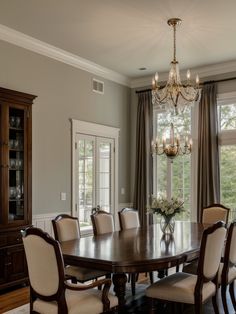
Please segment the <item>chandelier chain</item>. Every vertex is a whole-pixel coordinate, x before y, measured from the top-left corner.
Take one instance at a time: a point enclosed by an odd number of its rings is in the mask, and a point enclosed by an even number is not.
[[[173,61],[176,62],[176,24],[173,25],[174,30],[173,35],[174,39],[173,37],[174,43],[174,48],[173,46],[174,50],[173,48],[174,52]]]

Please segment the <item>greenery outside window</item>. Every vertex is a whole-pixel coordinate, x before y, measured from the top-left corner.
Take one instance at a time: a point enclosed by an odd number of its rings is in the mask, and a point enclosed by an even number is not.
[[[230,220],[236,219],[236,166],[235,168],[236,160],[236,93],[234,94],[230,93],[230,94],[219,95],[218,106],[219,137],[220,151],[220,181],[221,199],[221,203],[231,209],[229,219]]]

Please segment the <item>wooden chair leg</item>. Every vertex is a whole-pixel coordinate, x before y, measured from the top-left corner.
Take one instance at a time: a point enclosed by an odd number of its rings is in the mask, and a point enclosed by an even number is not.
[[[132,295],[135,296],[135,289],[136,277],[136,273],[132,273],[131,276],[131,285]]]
[[[154,299],[150,298],[148,298],[148,313],[150,314],[154,314],[155,312]]]
[[[149,272],[150,283],[153,284],[153,272]]]
[[[234,310],[236,313],[236,302],[234,290],[234,281],[229,285],[229,289],[232,305],[233,303]]]
[[[195,300],[195,314],[203,314],[202,303],[200,300]]]
[[[217,314],[221,314],[219,312],[217,298],[217,292],[212,298],[212,302],[214,310],[214,313]]]
[[[226,293],[227,291],[227,286],[225,285],[221,285],[221,296],[224,310],[225,314],[229,314],[228,310],[227,301]]]

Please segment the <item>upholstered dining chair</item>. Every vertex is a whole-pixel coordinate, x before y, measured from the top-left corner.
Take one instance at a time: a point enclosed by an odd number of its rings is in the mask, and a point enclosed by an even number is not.
[[[79,314],[108,312],[110,308],[116,307],[118,304],[118,298],[108,292],[111,284],[111,279],[104,279],[96,281],[91,284],[76,284],[65,282],[64,265],[59,242],[54,239],[40,229],[36,228],[27,228],[22,234],[28,268],[30,287],[30,313],[53,314]],[[103,290],[94,289],[94,288],[103,286]]]
[[[236,278],[236,221],[235,221],[230,224],[230,226],[228,232],[227,239],[225,247],[223,261],[220,265],[219,272],[219,283],[221,286],[221,293],[223,305],[225,313],[225,314],[229,314],[229,312],[227,304],[226,294],[228,285],[232,303],[234,308],[235,313],[236,311],[236,303],[234,291],[234,282]]]
[[[201,218],[202,223],[207,224],[213,224],[218,221],[222,221],[226,223],[228,223],[228,218],[230,209],[226,207],[221,204],[213,204],[207,207],[202,210],[202,220]]]
[[[202,218],[201,222],[205,224],[213,224],[217,222],[218,221],[222,221],[226,223],[227,225],[228,221],[228,218],[230,209],[220,204],[212,204],[202,210]],[[196,259],[188,263],[184,264],[183,267],[183,272],[195,274],[197,273],[198,259]]]
[[[197,275],[194,275],[182,272],[175,273],[156,282],[147,288],[146,292],[146,296],[151,299],[158,299],[172,302],[192,304],[195,306],[195,314],[199,314],[202,313],[202,305],[210,298],[212,298],[213,305],[215,313],[219,313],[216,295],[218,287],[218,273],[226,232],[226,228],[223,222],[220,221],[204,230],[201,242],[200,252]]]
[[[138,212],[137,210],[130,208],[123,208],[122,210],[118,212],[119,221],[121,230],[125,230],[133,228],[137,228],[140,227],[140,222]],[[133,273],[129,274],[129,281],[131,277],[131,286],[132,294],[134,297],[135,293],[135,284],[138,278],[138,274],[136,273]],[[151,271],[149,274],[150,278],[150,282],[153,283],[153,275]]]
[[[113,216],[112,214],[102,210],[99,210],[97,211],[91,215],[91,219],[93,228],[94,235],[99,235],[101,234],[114,232],[115,228],[114,225],[114,221]]]
[[[58,242],[73,240],[80,238],[80,231],[78,218],[70,216],[71,215],[61,214],[56,217],[52,222],[55,238]],[[67,265],[65,268],[65,274],[73,280],[71,281],[75,283],[78,281],[83,283],[84,282],[104,276],[110,277],[110,275],[103,271],[95,270],[83,267]]]

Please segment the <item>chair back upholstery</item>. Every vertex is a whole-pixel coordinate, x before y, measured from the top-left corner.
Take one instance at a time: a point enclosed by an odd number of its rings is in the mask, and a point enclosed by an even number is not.
[[[226,229],[225,225],[221,220],[215,224],[204,230],[201,243],[200,253],[198,267],[198,277],[201,280],[208,281],[216,279],[220,263],[226,234]]]
[[[55,239],[59,241],[59,242],[72,240],[80,238],[80,232],[78,218],[63,214],[64,215],[59,215],[54,219],[52,221],[53,228],[55,237]]]
[[[235,221],[231,223],[228,232],[227,239],[225,247],[224,260],[221,277],[221,283],[228,285],[230,282],[231,281],[235,279],[235,274],[231,279],[229,275],[230,268],[235,267],[236,261],[236,221]]]
[[[235,265],[236,263],[236,221],[235,221],[233,222],[232,222],[229,229],[229,233],[227,238],[227,242],[230,241],[229,250],[229,261],[231,265]],[[229,235],[231,237],[228,239]],[[227,245],[226,248],[227,250]]]
[[[119,212],[118,213],[120,226],[121,230],[123,230],[140,227],[140,223],[139,218],[138,211],[131,208],[124,208]]]
[[[230,209],[220,204],[213,204],[203,209],[202,216],[202,223],[211,224],[213,224],[217,222],[218,221],[223,221],[226,223],[228,222],[228,218],[229,212]]]
[[[112,214],[102,210],[99,210],[91,215],[91,220],[92,222],[94,235],[99,235],[101,234],[114,232],[115,228],[114,227],[114,220]]]
[[[49,236],[48,234],[37,228],[28,228],[22,232],[23,242],[27,261],[30,284],[32,290],[34,295],[43,299],[56,300],[58,295],[60,295],[64,289],[63,287],[64,277],[64,265],[60,248],[59,243]]]

